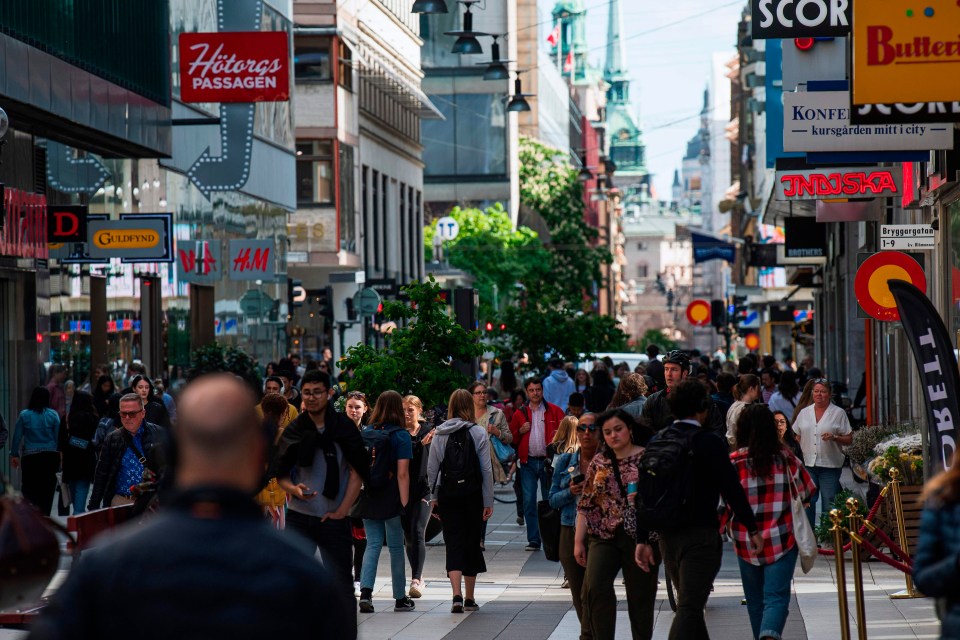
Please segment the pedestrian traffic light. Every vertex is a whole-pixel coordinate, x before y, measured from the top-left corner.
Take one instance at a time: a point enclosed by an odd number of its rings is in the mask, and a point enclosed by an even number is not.
[[[713,327],[718,328],[724,327],[728,324],[727,313],[728,309],[724,300],[715,299],[711,301],[711,323]]]
[[[733,301],[734,301],[731,322],[735,325],[737,333],[740,335],[744,335],[750,331],[741,326],[746,322],[749,309],[746,296],[734,296]]]
[[[324,318],[329,322],[333,322],[334,318],[333,301],[332,286],[309,291],[307,297],[312,309],[319,316]]]
[[[302,306],[306,298],[306,292],[303,287],[301,280],[287,278],[287,289],[288,309],[289,309],[288,313],[292,313],[292,309],[296,307]]]

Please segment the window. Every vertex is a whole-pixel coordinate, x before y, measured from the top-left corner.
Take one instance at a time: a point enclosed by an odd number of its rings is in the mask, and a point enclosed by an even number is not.
[[[637,250],[641,251],[645,251],[647,248],[646,244],[643,242],[638,242],[637,245]]]
[[[294,57],[294,72],[296,82],[327,82],[332,81],[332,72],[329,48],[304,48],[297,51]]]
[[[381,228],[383,231],[383,260],[384,276],[388,278],[388,273],[390,268],[389,253],[389,246],[391,239],[387,237],[387,231],[389,228],[388,202],[389,194],[389,177],[385,174],[381,174],[382,181],[381,194],[382,199],[381,218]]]
[[[373,257],[374,270],[379,271],[381,267],[381,258],[380,239],[382,235],[381,228],[380,187],[380,179],[379,172],[373,169],[371,178],[372,180],[372,213],[371,246]]]
[[[409,224],[407,214],[407,200],[406,195],[407,189],[405,184],[401,182],[399,185],[399,209],[398,213],[400,249],[400,259],[398,271],[398,277],[402,283],[406,281],[407,261],[407,252],[413,248],[407,244],[407,228]]]
[[[354,253],[358,253],[356,226],[355,195],[354,150],[352,146],[339,143],[339,169],[340,187],[339,210],[340,249]]]
[[[505,176],[507,172],[506,142],[507,138],[507,119],[501,94],[457,94],[430,96],[446,120],[423,120],[421,124],[421,139],[424,145],[423,158],[425,164],[424,175],[429,177],[452,176]]]
[[[370,257],[372,252],[371,245],[370,220],[369,167],[365,165],[362,168],[361,206],[362,216],[361,224],[363,229],[364,243],[364,250],[363,254],[364,268],[365,273],[369,271],[370,261]]]
[[[648,264],[638,264],[637,267],[637,278],[644,279],[648,278]]]
[[[324,140],[322,141],[298,142],[296,146],[297,152],[297,202],[301,204],[334,204],[334,182],[332,141]]]
[[[338,84],[348,91],[353,91],[353,78],[352,51],[345,42],[340,41],[338,45]]]

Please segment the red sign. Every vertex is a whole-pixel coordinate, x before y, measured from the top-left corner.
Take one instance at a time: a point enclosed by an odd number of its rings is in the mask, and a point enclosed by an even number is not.
[[[48,206],[47,215],[47,243],[87,242],[87,207],[82,205],[67,205],[65,206]]]
[[[913,258],[905,253],[894,251],[884,251],[872,255],[863,262],[857,271],[855,279],[855,295],[859,304],[866,313],[880,321],[896,321],[901,318],[893,295],[889,288],[889,281],[895,279],[908,281],[925,294],[927,289],[926,277],[922,266]]]
[[[711,307],[708,301],[701,299],[694,299],[688,306],[686,310],[686,316],[688,321],[695,326],[705,326],[711,323]]]
[[[181,100],[186,103],[207,102],[265,102],[290,100],[289,57],[288,34],[284,31],[265,32],[182,33],[179,38]]]
[[[812,199],[860,197],[867,198],[893,196],[899,193],[897,177],[892,169],[878,169],[874,170],[853,170],[815,171],[777,172],[778,199]]]
[[[750,351],[755,351],[760,348],[760,340],[759,336],[755,333],[748,333],[744,338],[744,346]]]
[[[5,213],[5,220],[0,237],[0,255],[22,258],[36,258],[45,259],[49,256],[46,238],[47,224],[46,218],[47,204],[45,196],[6,187],[3,191],[3,201]]]

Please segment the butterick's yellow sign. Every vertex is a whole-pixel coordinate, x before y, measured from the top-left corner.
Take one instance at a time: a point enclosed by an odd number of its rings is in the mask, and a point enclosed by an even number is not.
[[[960,101],[960,5],[954,0],[856,0],[853,5],[853,103],[860,104],[937,102]]]

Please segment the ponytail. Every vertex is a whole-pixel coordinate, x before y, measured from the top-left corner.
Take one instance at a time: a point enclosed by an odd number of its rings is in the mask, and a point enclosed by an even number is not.
[[[736,400],[740,400],[744,394],[752,388],[760,386],[760,380],[755,374],[745,374],[740,376],[739,380],[732,390],[732,392]]]

